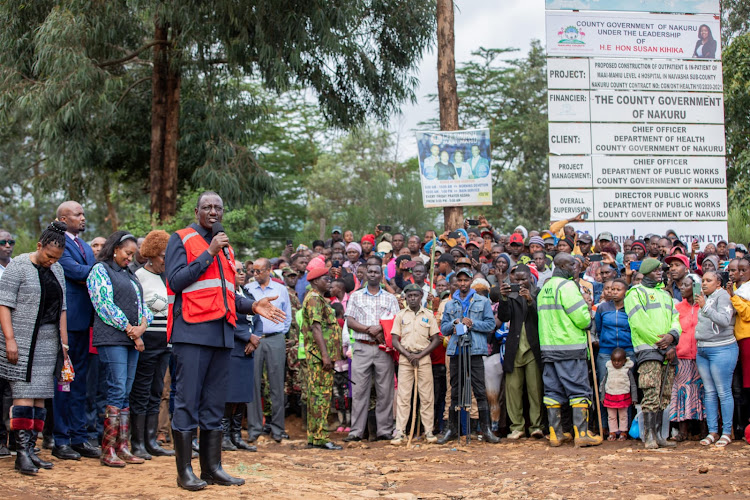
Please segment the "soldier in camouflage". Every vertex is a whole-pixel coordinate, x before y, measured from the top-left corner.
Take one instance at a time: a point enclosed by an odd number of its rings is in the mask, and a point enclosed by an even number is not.
[[[341,350],[342,346],[341,329],[335,317],[335,312],[323,295],[330,289],[330,280],[327,269],[320,259],[315,259],[308,265],[307,278],[311,287],[304,300],[302,328],[307,364],[307,427],[308,447],[312,447],[340,451],[342,447],[330,441],[328,434],[328,417],[330,409],[333,385],[333,367],[336,360],[342,359]]]

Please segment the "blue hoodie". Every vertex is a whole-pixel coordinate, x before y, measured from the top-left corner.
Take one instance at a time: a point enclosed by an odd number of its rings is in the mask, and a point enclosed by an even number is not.
[[[609,355],[617,347],[622,348],[629,352],[633,352],[633,347],[631,337],[631,333],[627,315],[624,308],[617,310],[613,301],[609,301],[600,304],[597,308],[594,320],[599,339],[599,352]]]

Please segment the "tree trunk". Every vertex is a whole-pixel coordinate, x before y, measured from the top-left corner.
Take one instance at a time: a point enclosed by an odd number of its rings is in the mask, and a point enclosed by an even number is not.
[[[178,157],[177,146],[179,138],[179,116],[181,81],[180,73],[171,62],[170,54],[173,49],[172,44],[165,43],[154,45],[152,84],[152,123],[150,169],[150,211],[152,215],[158,214],[159,221],[165,222],[176,214],[176,204],[178,180]],[[162,24],[157,20],[155,27],[154,40],[167,42],[170,29],[169,24]],[[174,27],[172,32],[174,40]]]
[[[153,49],[152,98],[152,109],[151,116],[152,120],[151,137],[150,168],[150,215],[158,215],[161,220],[163,216],[161,202],[163,173],[164,169],[164,145],[166,128],[167,106],[167,74],[169,63],[167,53],[169,47],[165,44],[156,44]],[[167,42],[168,27],[157,21],[155,27],[154,40]]]
[[[119,219],[117,213],[116,208],[112,200],[112,196],[109,177],[105,177],[104,180],[104,187],[103,185],[105,201],[107,209],[107,215],[104,220],[110,223],[113,232],[119,230]]]
[[[453,131],[458,130],[458,107],[457,84],[455,76],[455,60],[454,9],[453,0],[438,0],[437,5],[438,89],[440,128],[444,131]],[[463,226],[463,207],[444,207],[444,230],[454,230]]]

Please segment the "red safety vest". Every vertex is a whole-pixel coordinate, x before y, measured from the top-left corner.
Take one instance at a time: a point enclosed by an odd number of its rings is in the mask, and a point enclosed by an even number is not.
[[[225,317],[231,325],[236,326],[235,281],[236,272],[233,249],[229,246],[230,260],[229,262],[221,251],[210,265],[197,281],[182,290],[182,307],[178,314],[182,316],[184,321],[191,324],[209,322]],[[186,252],[188,265],[209,249],[209,245],[197,231],[189,227],[176,232],[181,238]],[[174,321],[174,309],[175,295],[167,280],[168,310],[167,336],[170,340]]]

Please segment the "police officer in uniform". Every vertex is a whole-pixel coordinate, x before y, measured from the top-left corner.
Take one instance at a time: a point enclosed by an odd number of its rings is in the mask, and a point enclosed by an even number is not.
[[[276,322],[284,321],[284,313],[269,302],[276,297],[268,297],[257,301],[235,294],[235,269],[234,254],[224,231],[213,235],[213,225],[222,220],[224,209],[221,197],[213,192],[204,192],[199,197],[195,212],[197,222],[171,235],[166,252],[166,271],[169,303],[168,322],[168,335],[173,346],[175,393],[175,407],[172,425],[179,486],[189,490],[200,490],[208,484],[243,485],[245,480],[229,476],[221,467],[222,419],[224,410],[229,372],[230,353],[234,345],[234,330],[238,314],[258,314]],[[200,450],[201,478],[196,477],[191,467],[191,451],[192,432],[200,426]]]

